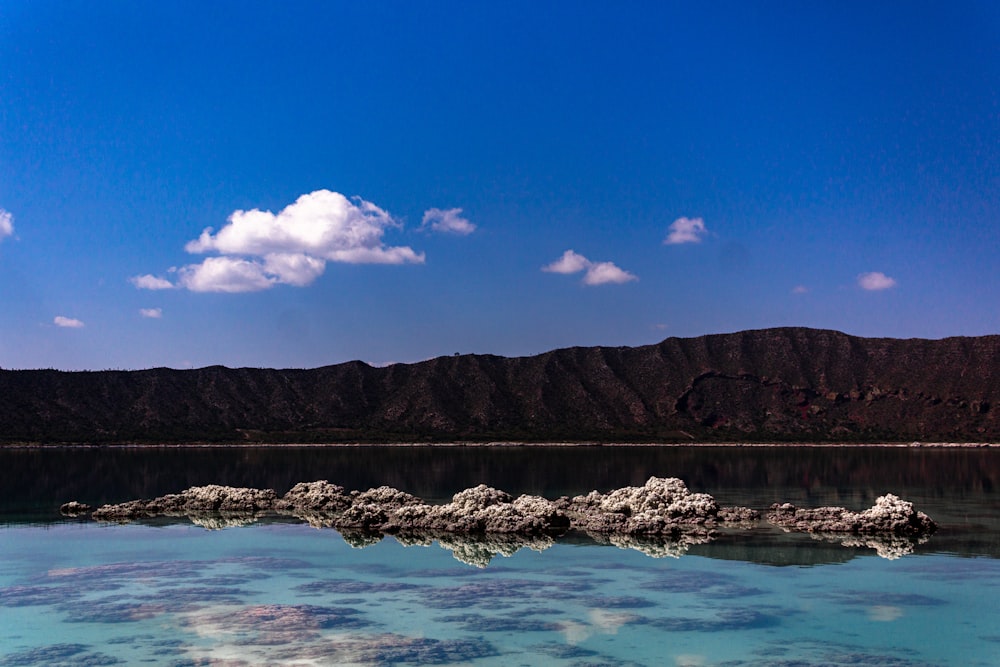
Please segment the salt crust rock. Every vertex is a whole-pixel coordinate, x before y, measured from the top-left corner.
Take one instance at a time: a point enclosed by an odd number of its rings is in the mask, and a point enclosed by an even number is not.
[[[263,512],[272,511],[292,515],[318,527],[331,527],[355,535],[382,533],[399,535],[448,534],[547,536],[575,529],[594,535],[643,536],[672,541],[677,551],[712,538],[720,526],[751,528],[759,522],[760,513],[746,507],[720,507],[711,495],[690,492],[681,479],[652,477],[641,487],[624,487],[605,494],[595,491],[571,499],[563,497],[554,501],[526,494],[515,498],[505,492],[482,484],[456,493],[449,504],[429,505],[412,495],[387,486],[351,493],[325,480],[297,484],[279,499],[274,491],[213,485],[191,488],[181,493],[101,507],[93,512],[93,518],[106,521],[126,521],[157,516],[197,516],[199,524],[215,528],[252,521]],[[932,533],[936,526],[926,514],[915,511],[912,504],[891,494],[880,497],[872,508],[856,513],[836,506],[802,510],[790,504],[774,504],[768,513],[767,520],[785,529],[828,534],[917,536]],[[209,521],[210,512],[221,515],[220,521]],[[886,551],[899,552],[898,545]]]
[[[748,508],[720,508],[713,497],[707,494],[690,492],[681,479],[651,477],[643,487],[624,487],[606,494],[593,491],[586,495],[573,498],[566,509],[574,527],[593,533],[620,533],[628,535],[677,535],[699,527],[708,528],[733,522],[757,522],[760,514]]]
[[[853,512],[841,507],[823,507],[812,509],[801,509],[789,503],[773,504],[767,514],[767,520],[771,523],[790,531],[800,531],[814,533],[838,533],[843,534],[917,536],[933,533],[936,529],[936,523],[926,514],[915,510],[912,503],[901,499],[891,493],[878,498],[872,507],[861,512]]]
[[[311,482],[302,482],[295,485],[279,500],[275,504],[275,509],[293,509],[318,512],[343,510],[351,505],[351,497],[342,486],[332,484],[325,480]]]
[[[193,487],[179,494],[171,494],[151,500],[137,500],[117,505],[105,505],[94,511],[92,515],[95,519],[114,521],[127,521],[137,518],[153,517],[173,513],[186,514],[211,512],[253,513],[272,508],[277,498],[275,491],[268,489],[259,489],[213,485]]]

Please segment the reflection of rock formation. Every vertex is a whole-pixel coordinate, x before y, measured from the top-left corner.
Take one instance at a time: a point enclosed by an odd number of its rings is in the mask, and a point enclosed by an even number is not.
[[[858,535],[838,533],[810,533],[813,538],[831,542],[838,543],[846,547],[858,547],[874,549],[879,557],[894,560],[914,552],[916,545],[926,543],[930,536],[924,535],[917,538],[897,535]]]
[[[242,527],[256,523],[261,514],[255,514],[220,512],[212,513],[198,512],[180,514],[174,513],[167,513],[166,516],[176,516],[187,517],[192,523],[208,530],[220,530],[226,528]]]
[[[435,537],[440,546],[452,552],[456,560],[484,569],[496,556],[510,557],[525,547],[539,553],[554,545],[555,541],[551,536],[524,536],[511,534],[474,535],[440,534]]]
[[[853,512],[841,507],[824,507],[812,509],[800,509],[788,503],[772,505],[767,514],[768,521],[787,530],[815,533],[826,533],[870,535],[918,536],[932,534],[936,529],[936,523],[923,512],[916,511],[912,503],[902,500],[891,493],[878,498],[872,507],[861,512]]]
[[[358,549],[362,549],[381,542],[384,537],[382,533],[374,533],[362,531],[358,531],[341,529],[339,532],[346,543],[353,548]]]
[[[679,558],[687,553],[692,545],[710,543],[714,538],[709,531],[692,530],[667,537],[663,536],[642,536],[615,534],[607,535],[591,534],[595,541],[612,545],[622,549],[630,549],[638,551],[653,558],[662,558],[666,557]]]

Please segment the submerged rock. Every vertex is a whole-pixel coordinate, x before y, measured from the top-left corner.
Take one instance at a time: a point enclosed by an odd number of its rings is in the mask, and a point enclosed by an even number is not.
[[[903,500],[891,493],[878,498],[872,507],[861,512],[854,512],[841,507],[823,507],[812,509],[801,509],[789,503],[773,504],[767,514],[767,521],[787,530],[815,533],[839,533],[843,534],[919,536],[933,533],[938,526],[929,516],[916,510],[911,502]]]

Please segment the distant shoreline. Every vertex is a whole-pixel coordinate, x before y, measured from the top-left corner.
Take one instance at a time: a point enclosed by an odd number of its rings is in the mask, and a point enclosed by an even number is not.
[[[736,443],[609,443],[587,442],[524,442],[498,441],[494,442],[458,442],[436,443],[397,442],[389,443],[178,443],[125,443],[103,444],[75,443],[20,443],[0,444],[0,450],[29,449],[240,449],[363,448],[407,448],[426,447],[447,449],[478,448],[600,447],[657,448],[774,448],[899,448],[926,449],[967,449],[1000,448],[1000,443],[968,442],[920,442],[898,443],[887,442],[865,443],[819,442],[759,443],[754,442]]]

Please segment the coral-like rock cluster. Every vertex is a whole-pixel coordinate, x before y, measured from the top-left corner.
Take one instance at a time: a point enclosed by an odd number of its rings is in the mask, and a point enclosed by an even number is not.
[[[456,493],[448,503],[432,505],[411,494],[386,486],[354,492],[324,480],[297,484],[279,499],[274,490],[209,485],[157,498],[100,507],[91,514],[97,520],[123,522],[159,516],[185,516],[208,529],[249,524],[266,513],[291,516],[317,527],[335,527],[351,545],[366,546],[391,533],[404,544],[422,544],[434,539],[453,550],[460,559],[480,566],[498,553],[511,553],[524,546],[543,550],[555,537],[571,530],[587,534],[597,542],[637,549],[654,556],[679,556],[691,546],[712,541],[720,527],[751,529],[760,523],[760,513],[747,507],[721,507],[711,495],[691,492],[681,479],[651,477],[644,485],[551,500],[533,495],[514,496],[483,484]],[[766,516],[767,521],[787,531],[802,531],[821,539],[839,541],[847,545],[870,546],[895,557],[912,551],[913,544],[936,530],[936,523],[908,502],[888,493],[868,509],[857,513],[840,507],[803,509],[787,503],[772,505]],[[79,514],[84,506],[76,502],[63,505],[63,513]]]
[[[891,493],[878,498],[872,507],[861,512],[854,512],[841,507],[824,507],[812,509],[801,509],[789,503],[773,504],[767,514],[767,520],[771,523],[786,529],[814,533],[833,533],[867,535],[880,534],[904,536],[918,536],[932,533],[936,528],[935,522],[925,513],[916,511],[912,503],[901,499]]]
[[[213,511],[234,520],[233,514],[253,515],[267,510],[292,515],[318,526],[354,531],[400,534],[432,531],[443,533],[545,535],[575,529],[597,534],[670,535],[693,529],[705,530],[729,522],[756,521],[760,514],[747,508],[720,508],[709,494],[691,493],[680,479],[651,477],[642,487],[626,487],[604,494],[594,491],[587,495],[553,500],[527,494],[515,498],[503,491],[482,484],[456,493],[449,504],[431,505],[410,494],[384,486],[362,492],[348,490],[324,480],[297,484],[279,499],[274,491],[218,486],[193,487],[181,493],[156,498],[103,506],[92,512],[95,519],[107,521],[126,521],[157,516],[198,515]]]
[[[151,500],[137,500],[115,505],[104,505],[93,512],[93,518],[108,521],[130,521],[135,519],[162,516],[207,513],[212,512],[248,514],[271,509],[278,497],[273,489],[259,489],[213,485],[199,487],[192,487],[179,494],[171,494]]]

